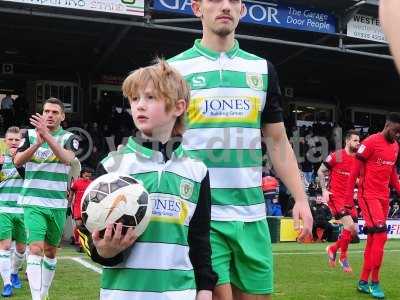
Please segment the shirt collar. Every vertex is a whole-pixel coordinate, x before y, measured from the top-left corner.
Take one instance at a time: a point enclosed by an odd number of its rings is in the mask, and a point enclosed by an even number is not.
[[[196,39],[194,44],[194,48],[202,55],[212,60],[217,60],[220,56],[221,52],[218,52],[205,47],[201,44],[201,39]],[[239,50],[239,44],[237,40],[234,40],[234,46],[228,51],[224,53],[230,58],[233,59],[238,54]]]
[[[134,152],[139,154],[144,157],[149,159],[153,157],[157,153],[161,153],[165,161],[170,160],[173,156],[179,158],[183,156],[184,152],[181,144],[182,140],[181,136],[174,137],[172,138],[164,144],[157,141],[153,141],[136,136],[128,139],[127,147]],[[172,149],[172,153],[170,152]]]

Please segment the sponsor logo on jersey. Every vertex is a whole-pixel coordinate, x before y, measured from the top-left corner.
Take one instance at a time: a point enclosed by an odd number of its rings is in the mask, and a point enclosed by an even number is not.
[[[189,210],[188,205],[181,199],[177,197],[164,195],[151,194],[150,198],[153,202],[152,221],[168,222],[169,223],[183,224],[188,214]]]
[[[224,122],[228,123],[232,122],[243,123],[256,123],[258,119],[258,115],[260,108],[260,99],[257,97],[240,96],[236,97],[220,97],[200,97],[191,99],[188,112],[188,119],[190,124],[203,123],[219,123]]]
[[[53,152],[49,149],[42,149],[40,148],[35,152],[34,157],[38,160],[44,160],[42,161],[49,159],[52,155],[53,157]]]
[[[17,174],[17,170],[14,168],[10,168],[12,169],[3,169],[1,172],[1,178],[10,178],[16,175]]]
[[[382,159],[383,158],[378,158],[377,160],[377,164],[382,165],[386,165],[391,166],[395,165],[395,161],[391,161]]]
[[[246,81],[249,87],[256,90],[262,90],[263,88],[263,81],[262,74],[254,73],[246,73]]]

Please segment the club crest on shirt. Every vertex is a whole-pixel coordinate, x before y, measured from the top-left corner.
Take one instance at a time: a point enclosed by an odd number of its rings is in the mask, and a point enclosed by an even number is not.
[[[263,88],[263,79],[261,74],[253,73],[246,73],[246,81],[249,87],[256,90],[262,90]]]
[[[180,186],[180,194],[182,198],[187,200],[188,199],[192,196],[194,188],[194,186],[193,182],[186,180],[182,180]]]

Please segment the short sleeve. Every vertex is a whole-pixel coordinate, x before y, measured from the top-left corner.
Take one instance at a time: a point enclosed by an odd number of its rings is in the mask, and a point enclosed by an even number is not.
[[[26,150],[30,147],[29,136],[27,131],[24,133],[23,134],[21,139],[21,143],[17,151],[18,152],[22,152]]]
[[[359,148],[356,154],[357,159],[364,161],[368,160],[373,153],[374,151],[374,143],[373,136],[366,138],[359,147]]]
[[[75,154],[78,151],[80,146],[79,137],[75,135],[72,135],[66,142],[64,146],[65,149],[68,150],[73,151]]]
[[[332,153],[328,155],[323,163],[329,170],[333,168],[336,164],[337,163],[336,156],[336,155],[333,151]]]
[[[282,100],[281,90],[280,89],[278,76],[274,66],[269,62],[267,62],[268,68],[268,85],[266,103],[261,116],[261,124],[270,123],[276,123],[283,122],[283,116],[281,104]]]

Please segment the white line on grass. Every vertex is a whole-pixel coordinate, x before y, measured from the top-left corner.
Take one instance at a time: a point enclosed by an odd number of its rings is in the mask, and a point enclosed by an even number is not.
[[[325,252],[277,252],[275,253],[272,254],[276,256],[279,255],[323,255],[327,253]],[[364,250],[350,250],[352,251],[348,251],[348,253],[364,253]],[[393,249],[389,250],[385,250],[385,253],[394,252],[400,252],[400,249]]]
[[[100,274],[102,273],[102,269],[90,263],[79,257],[65,256],[61,256],[60,259],[67,259],[72,260],[84,266],[84,267],[93,271]]]

